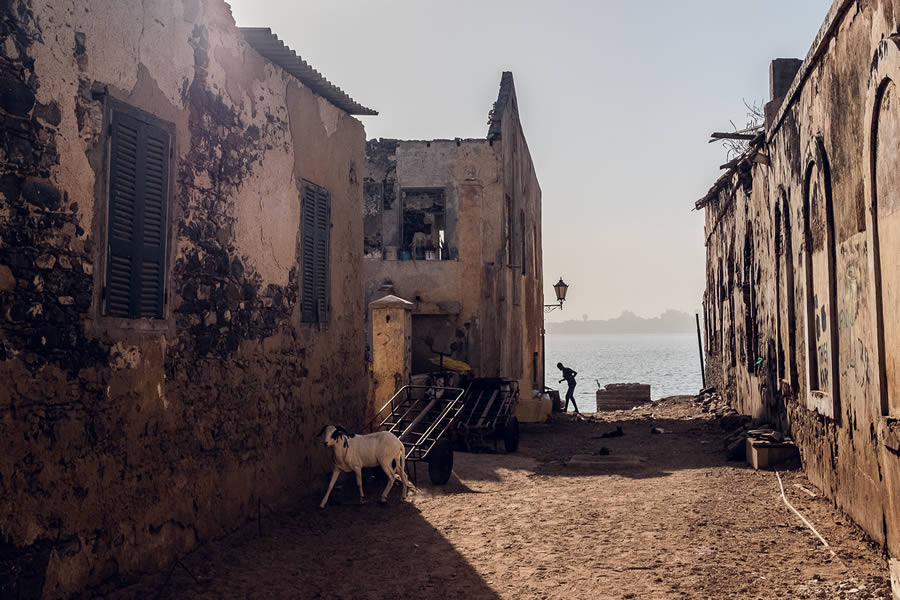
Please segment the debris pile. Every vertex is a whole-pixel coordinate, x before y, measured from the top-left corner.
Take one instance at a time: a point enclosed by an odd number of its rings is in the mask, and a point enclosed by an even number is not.
[[[706,413],[710,413],[719,418],[731,415],[738,415],[739,413],[731,407],[715,388],[706,388],[699,393],[695,399],[701,406],[701,412]]]

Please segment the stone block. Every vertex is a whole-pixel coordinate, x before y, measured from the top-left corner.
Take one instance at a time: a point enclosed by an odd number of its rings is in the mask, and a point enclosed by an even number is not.
[[[634,407],[650,402],[650,384],[608,384],[602,389],[596,391],[596,412],[622,410],[629,410]]]
[[[0,291],[11,291],[15,289],[16,285],[16,280],[8,266],[4,265],[0,265]]]
[[[797,447],[792,443],[784,442],[778,443],[774,443],[763,440],[748,438],[746,444],[747,461],[757,470],[772,468],[794,460],[799,460],[799,455]]]
[[[552,401],[549,397],[527,398],[519,398],[516,407],[516,416],[521,423],[542,423],[549,417],[552,411]]]
[[[896,559],[888,559],[892,594],[893,600],[900,600],[900,560]]]

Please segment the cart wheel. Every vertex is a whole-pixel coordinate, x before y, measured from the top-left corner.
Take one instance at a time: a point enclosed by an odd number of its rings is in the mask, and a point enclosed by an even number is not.
[[[519,423],[517,417],[511,417],[507,422],[504,428],[503,434],[505,450],[511,453],[516,452],[519,446]]]
[[[448,482],[452,473],[453,463],[453,446],[451,441],[446,439],[441,439],[435,445],[429,454],[428,463],[429,476],[432,483],[436,485],[443,485]]]

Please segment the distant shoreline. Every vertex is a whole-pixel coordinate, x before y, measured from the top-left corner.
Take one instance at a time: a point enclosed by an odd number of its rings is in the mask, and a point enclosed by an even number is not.
[[[676,334],[680,335],[689,334],[694,334],[696,330],[680,330],[658,331],[557,331],[547,328],[545,334],[562,335],[663,335]]]
[[[643,318],[629,311],[624,311],[619,317],[605,320],[590,320],[585,318],[545,324],[546,333],[555,334],[647,334],[690,333],[695,331],[696,324],[694,315],[685,312],[673,310],[667,310],[657,318]]]

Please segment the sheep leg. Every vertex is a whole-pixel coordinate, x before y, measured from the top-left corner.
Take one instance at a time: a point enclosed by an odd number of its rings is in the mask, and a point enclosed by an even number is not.
[[[402,484],[402,499],[406,499],[409,489],[411,488],[416,491],[411,485],[408,478],[405,468],[406,462],[405,456],[403,452],[401,452],[398,459],[398,464],[399,472],[398,477]]]
[[[380,500],[382,503],[386,503],[388,495],[395,481],[396,477],[395,472],[391,466],[391,462],[384,463],[383,461],[380,465],[387,477],[388,481]]]
[[[355,471],[355,474],[360,496],[360,505],[365,503],[364,497],[362,479],[361,468],[357,468]]]
[[[332,474],[330,482],[325,495],[323,499],[320,504],[320,509],[323,509],[326,505],[331,492],[338,478],[340,473],[339,469],[335,468]]]

